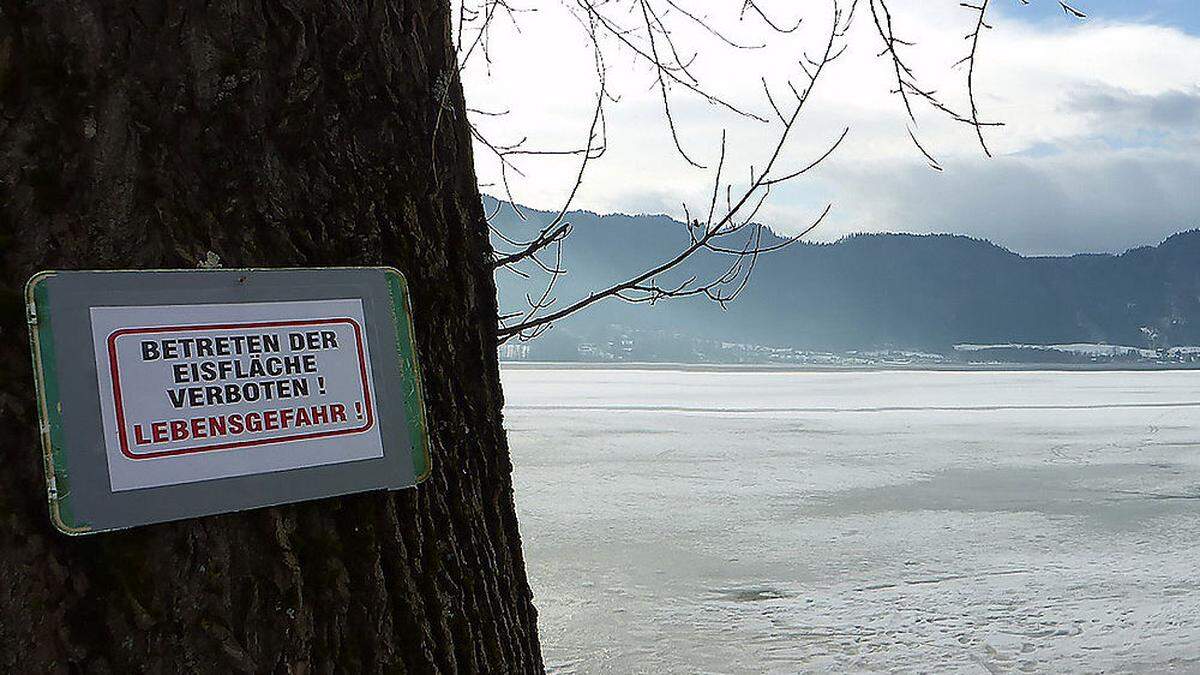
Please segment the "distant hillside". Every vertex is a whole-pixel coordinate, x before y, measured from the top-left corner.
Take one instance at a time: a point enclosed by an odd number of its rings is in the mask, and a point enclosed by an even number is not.
[[[986,241],[951,235],[856,235],[831,244],[800,243],[761,259],[749,289],[725,311],[703,300],[670,301],[651,307],[606,301],[554,329],[568,336],[587,336],[614,324],[641,331],[665,331],[699,338],[785,347],[839,351],[896,348],[952,352],[954,344],[1040,344],[1103,343],[1152,348],[1200,344],[1200,229],[1174,235],[1160,244],[1134,249],[1119,255],[1079,255],[1067,257],[1024,257]],[[662,216],[599,215],[575,211],[569,218],[575,229],[563,251],[570,274],[560,281],[554,294],[563,303],[678,250],[688,237],[682,224]],[[529,220],[522,222],[508,205],[500,205],[493,222],[509,236],[531,236],[553,215],[522,208]],[[511,275],[499,274],[501,310],[522,308],[530,282]],[[673,278],[717,269],[717,259],[700,258]],[[489,199],[489,213],[499,205]]]

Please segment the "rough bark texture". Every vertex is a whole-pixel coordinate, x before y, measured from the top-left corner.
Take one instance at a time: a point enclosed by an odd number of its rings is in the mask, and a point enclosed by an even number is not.
[[[0,0],[0,672],[332,672],[537,671],[542,665],[513,506],[494,339],[496,311],[487,240],[449,38],[449,8],[443,0],[213,0],[209,2]],[[391,494],[375,493],[77,539],[54,534],[47,518],[21,288],[38,269],[194,267],[211,249],[226,266],[396,265],[411,282],[431,430],[434,475],[419,488]]]

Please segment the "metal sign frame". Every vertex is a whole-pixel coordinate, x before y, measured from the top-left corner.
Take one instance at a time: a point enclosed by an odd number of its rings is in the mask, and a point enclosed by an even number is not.
[[[431,473],[430,445],[407,281],[397,269],[387,267],[78,271],[46,271],[35,274],[26,285],[26,302],[48,503],[52,524],[66,535],[82,535],[156,523],[373,490],[392,490],[415,486]],[[246,305],[250,304],[340,300],[361,299],[365,338],[370,347],[370,365],[383,457],[117,491],[110,484],[100,401],[100,385],[89,312],[92,307],[142,307],[162,305]]]

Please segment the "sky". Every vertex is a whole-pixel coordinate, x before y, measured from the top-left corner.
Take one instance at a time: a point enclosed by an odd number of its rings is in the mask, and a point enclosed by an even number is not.
[[[777,175],[807,165],[848,127],[847,139],[817,168],[773,189],[755,219],[784,235],[800,231],[830,203],[830,215],[809,237],[827,242],[855,232],[950,232],[984,238],[1028,255],[1114,252],[1158,242],[1176,232],[1200,226],[1200,3],[1193,0],[1077,0],[1071,4],[1088,15],[1083,21],[1066,15],[1055,0],[993,0],[973,79],[981,119],[1003,123],[984,132],[992,157],[986,156],[971,128],[921,105],[910,120],[898,96],[865,0],[861,0],[844,54],[819,79],[774,168]],[[614,100],[605,103],[606,153],[588,164],[571,206],[598,212],[663,213],[676,218],[707,212],[723,134],[726,150],[723,175],[734,195],[766,163],[782,126],[736,115],[676,85],[667,92],[678,140],[696,167],[676,150],[653,69],[611,34],[601,39],[606,88]],[[472,121],[483,138],[496,147],[525,140],[525,149],[576,149],[585,142],[598,86],[594,54],[573,0],[527,1],[514,16],[495,19],[486,45],[465,58],[463,82]],[[663,19],[705,91],[764,118],[775,116],[763,92],[763,79],[782,102],[791,84],[804,82],[798,55],[822,48],[831,16],[828,1],[759,0],[777,25],[803,19],[799,29],[783,36],[733,10],[742,3],[675,0],[674,4],[716,27],[730,40],[762,49],[733,49],[673,9]],[[952,65],[964,56],[973,15],[955,0],[890,0],[897,36],[915,43],[905,51],[921,82],[958,110],[966,109],[965,70]],[[484,193],[555,211],[569,195],[580,164],[575,155],[516,155],[505,189],[496,156],[477,141],[475,164]],[[637,16],[621,1],[609,3],[613,25],[637,27]],[[908,134],[910,130],[944,170],[934,171]],[[474,35],[468,27],[459,37],[469,46]]]

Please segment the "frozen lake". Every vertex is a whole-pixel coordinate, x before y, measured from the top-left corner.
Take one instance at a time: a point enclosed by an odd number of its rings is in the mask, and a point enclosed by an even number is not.
[[[505,367],[503,373],[519,517],[547,666],[554,672],[961,672],[1200,671],[1200,372],[807,372],[547,369]]]

